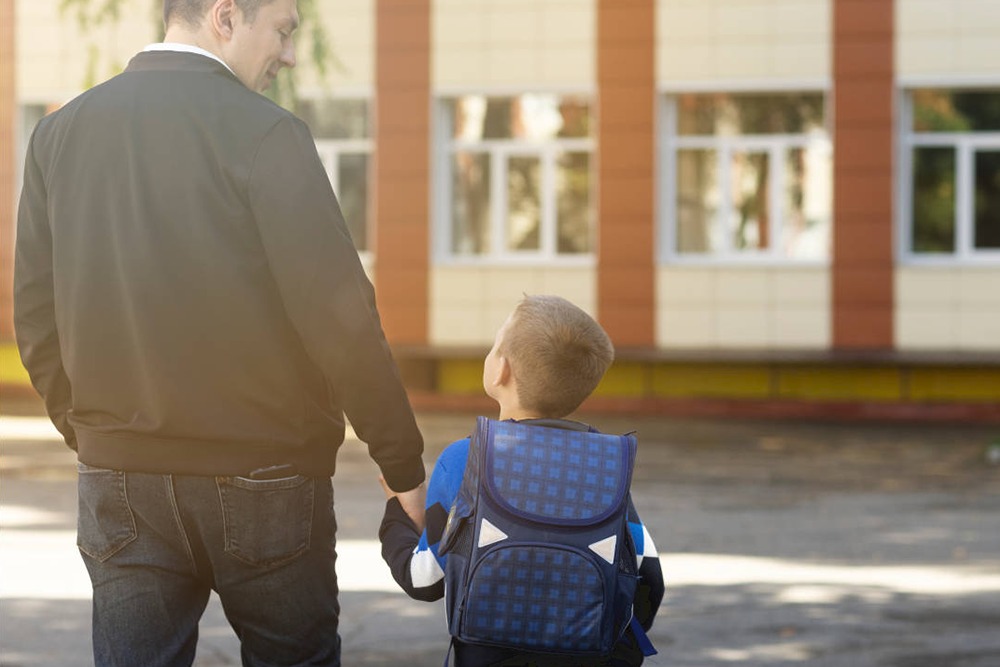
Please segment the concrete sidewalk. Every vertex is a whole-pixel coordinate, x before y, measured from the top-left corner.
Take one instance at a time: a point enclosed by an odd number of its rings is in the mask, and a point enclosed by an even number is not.
[[[993,667],[1000,665],[1000,467],[986,462],[987,446],[1000,438],[998,427],[908,426],[592,418],[592,423],[606,431],[639,430],[641,444],[633,491],[636,504],[657,542],[667,581],[667,596],[651,637],[661,652],[646,664],[690,667],[805,663],[818,666]],[[6,667],[37,665],[81,666],[90,664],[89,583],[75,546],[75,471],[73,454],[58,442],[47,420],[21,408],[0,419],[0,663]],[[447,643],[442,603],[416,603],[398,592],[378,554],[377,531],[383,504],[375,467],[357,440],[344,444],[336,477],[345,665],[440,666]],[[239,665],[239,648],[215,598],[202,622],[197,665]],[[428,443],[427,462],[430,466],[441,447],[471,430],[471,415],[422,415],[418,418]]]

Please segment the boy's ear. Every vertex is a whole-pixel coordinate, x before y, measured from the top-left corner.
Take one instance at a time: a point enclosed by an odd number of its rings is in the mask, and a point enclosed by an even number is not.
[[[494,379],[494,386],[504,386],[509,384],[512,377],[512,373],[510,365],[506,357],[500,356],[496,376]]]

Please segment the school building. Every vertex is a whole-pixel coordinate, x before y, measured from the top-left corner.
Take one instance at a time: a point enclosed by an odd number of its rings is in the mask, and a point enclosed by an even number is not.
[[[317,0],[334,54],[326,78],[320,78],[303,45],[299,48],[298,112],[310,125],[376,290],[383,323],[417,407],[491,407],[481,392],[481,361],[497,328],[522,293],[560,293],[598,317],[617,345],[618,359],[588,408],[695,415],[1000,420],[1000,0]],[[0,231],[2,235],[2,361],[9,388],[18,374],[9,313],[15,203],[23,152],[32,126],[44,113],[121,68],[132,54],[157,37],[157,0],[131,0],[117,24],[82,32],[73,14],[59,15],[59,0],[0,0]]]

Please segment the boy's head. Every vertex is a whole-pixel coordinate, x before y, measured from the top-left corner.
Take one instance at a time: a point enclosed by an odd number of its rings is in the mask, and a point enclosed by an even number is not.
[[[594,390],[614,359],[614,349],[608,336],[596,321],[578,307],[558,296],[537,295],[525,297],[515,308],[497,334],[494,345],[484,362],[484,388],[489,395],[502,403],[497,380],[509,373],[513,378],[519,405],[522,410],[535,416],[549,418],[562,418],[573,412]]]

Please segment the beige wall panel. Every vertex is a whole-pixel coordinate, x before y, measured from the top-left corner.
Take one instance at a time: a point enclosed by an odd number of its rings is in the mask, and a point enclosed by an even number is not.
[[[432,5],[432,83],[437,88],[467,88],[471,89],[512,88],[592,87],[595,74],[595,9],[594,0],[463,0],[441,0]]]
[[[787,306],[780,308],[772,308],[769,314],[769,333],[768,342],[770,348],[828,348],[831,342],[831,317],[829,308],[800,308]]]
[[[954,349],[958,348],[959,333],[959,325],[955,309],[946,305],[939,306],[911,307],[903,309],[897,308],[895,326],[896,347],[902,350],[941,349]]]
[[[964,351],[1000,351],[1000,313],[995,309],[991,311],[981,309],[961,308],[958,313],[958,347]]]
[[[763,306],[769,301],[769,277],[767,271],[756,269],[749,269],[745,270],[735,269],[720,270],[716,273],[714,301],[719,305],[735,304],[739,306]]]
[[[126,3],[119,24],[113,27],[102,27],[87,33],[82,32],[72,11],[65,16],[60,14],[58,0],[17,0],[16,10],[17,30],[20,37],[17,41],[17,97],[20,103],[43,103],[67,101],[86,88],[89,54],[92,44],[98,47],[98,55],[93,72],[95,82],[103,81],[120,72],[132,56],[157,37],[156,16],[147,3]]]
[[[300,33],[296,40],[300,90],[307,95],[343,91],[354,92],[371,90],[374,86],[375,29],[374,0],[337,0],[337,2],[318,2],[321,19],[331,46],[332,53],[325,81],[321,80],[307,52],[309,44]]]
[[[921,268],[906,267],[896,270],[895,289],[895,298],[898,309],[925,309],[929,306],[940,307],[955,305],[960,295],[961,272],[957,269],[938,267]]]
[[[719,307],[716,313],[716,330],[715,337],[717,346],[723,348],[768,348],[771,328],[769,313],[763,308],[750,306],[746,307]]]
[[[1000,33],[1000,3],[990,0],[898,0],[896,8],[896,25],[897,29],[896,54],[898,76],[904,78],[942,75],[996,77],[996,61],[1000,51],[997,46]]]
[[[785,305],[796,306],[808,305],[827,312],[830,308],[831,296],[831,273],[827,267],[791,267],[789,268],[776,268],[768,270],[769,282],[769,296],[772,304],[779,306]]]
[[[830,273],[828,267],[743,267],[659,267],[657,281],[657,345],[664,348],[779,348],[786,347],[824,349],[830,347]]]
[[[1000,283],[1000,269],[984,267],[956,268],[930,267],[906,267],[896,271],[896,343],[901,349],[976,350],[1000,351],[1000,293],[994,287]]]
[[[657,274],[657,298],[662,310],[665,305],[669,311],[674,305],[704,307],[713,301],[716,290],[715,285],[717,271],[714,269],[687,268],[680,270],[660,269]]]
[[[972,307],[981,306],[994,309],[1000,314],[1000,268],[975,267],[959,270],[957,294],[963,307]]]
[[[830,75],[830,55],[831,15],[830,0],[659,0],[657,7],[657,78],[660,85],[703,85],[715,80],[728,84],[742,79],[759,83],[763,81],[826,81]]]
[[[675,349],[702,349],[714,347],[716,342],[716,314],[713,309],[705,307],[694,307],[683,305],[676,305],[668,309],[661,308],[657,314],[657,344],[661,347]]]

